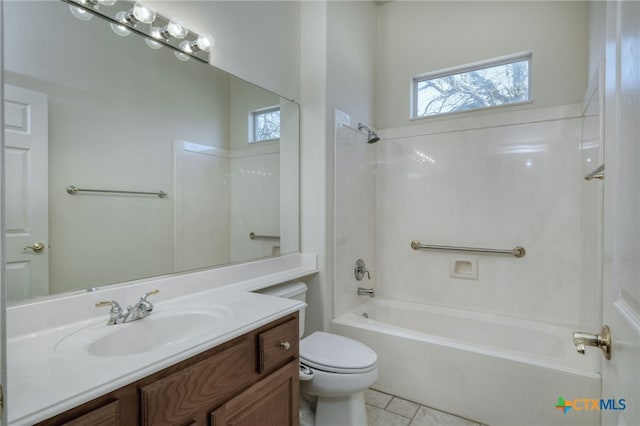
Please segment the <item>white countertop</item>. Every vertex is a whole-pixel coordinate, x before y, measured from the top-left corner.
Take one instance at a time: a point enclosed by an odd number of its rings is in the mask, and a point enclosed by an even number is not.
[[[222,305],[230,310],[231,314],[209,333],[181,343],[162,347],[156,350],[132,355],[99,357],[84,353],[75,356],[56,350],[56,344],[71,333],[102,322],[107,323],[108,308],[96,317],[10,338],[7,342],[8,379],[7,404],[9,425],[32,424],[46,419],[146,376],[241,335],[247,332],[300,309],[304,304],[298,301],[251,293],[241,289],[226,287],[174,298],[155,303],[152,315],[179,305]]]

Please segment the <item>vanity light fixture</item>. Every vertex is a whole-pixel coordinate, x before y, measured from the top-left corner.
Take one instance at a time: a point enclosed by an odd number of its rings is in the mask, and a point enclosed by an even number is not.
[[[209,63],[209,53],[214,46],[214,38],[208,33],[199,34],[189,30],[183,21],[175,18],[171,19],[156,13],[154,9],[139,1],[121,0],[62,0],[70,5],[71,11],[79,20],[91,20],[95,14],[109,22],[114,33],[120,36],[127,36],[133,32],[145,37],[146,44],[153,49],[159,49],[164,46],[173,49],[177,58],[183,61],[188,60],[192,57],[206,63]],[[101,6],[115,6],[108,8],[101,8]]]

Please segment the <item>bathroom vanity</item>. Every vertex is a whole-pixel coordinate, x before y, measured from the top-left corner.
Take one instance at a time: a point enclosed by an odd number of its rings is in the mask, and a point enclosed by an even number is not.
[[[9,371],[9,425],[39,424],[44,425],[266,425],[281,426],[298,424],[299,354],[299,309],[305,305],[298,301],[267,296],[231,288],[223,288],[157,302],[149,317],[125,324],[107,325],[108,312],[98,310],[99,316],[9,338],[8,357],[12,367]],[[88,295],[81,295],[81,304],[93,304]]]
[[[298,424],[298,314],[291,314],[232,340],[93,400],[40,423],[42,425],[173,425],[266,425],[281,426]]]

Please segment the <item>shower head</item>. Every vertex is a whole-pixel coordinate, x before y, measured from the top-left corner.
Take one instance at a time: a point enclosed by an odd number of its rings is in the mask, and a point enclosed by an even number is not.
[[[367,126],[361,123],[358,123],[358,131],[365,130],[368,132],[367,141],[367,143],[371,144],[379,141],[380,139],[376,133],[371,129]]]

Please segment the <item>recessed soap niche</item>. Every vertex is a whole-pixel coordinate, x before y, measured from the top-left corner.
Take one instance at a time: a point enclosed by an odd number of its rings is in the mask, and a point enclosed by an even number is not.
[[[478,258],[460,257],[450,257],[450,277],[455,278],[474,280],[478,279]]]

